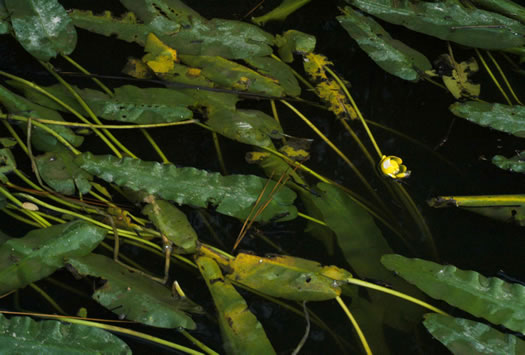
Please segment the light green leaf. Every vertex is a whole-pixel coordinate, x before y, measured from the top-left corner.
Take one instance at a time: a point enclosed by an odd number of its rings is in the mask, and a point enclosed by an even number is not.
[[[48,276],[58,269],[64,266],[64,259],[68,257],[81,256],[88,254],[104,239],[106,232],[101,228],[86,222],[79,220],[42,229],[37,229],[28,233],[22,238],[12,238],[0,246],[0,294],[24,287],[31,283],[39,280]]]
[[[311,1],[312,0],[283,0],[280,5],[264,15],[252,19],[252,21],[258,25],[263,25],[269,21],[284,21],[288,15],[296,11]]]
[[[57,0],[4,0],[7,11],[10,15],[12,27],[17,39],[24,48],[35,57],[43,61],[48,61],[60,54],[69,55],[74,49],[76,45],[77,37],[75,29],[66,11]]]
[[[502,333],[485,324],[470,320],[461,318],[456,318],[435,313],[425,315],[424,325],[431,334],[448,348],[453,354],[458,355],[484,354],[497,355],[517,355],[525,353],[525,342],[514,335]]]
[[[268,180],[252,175],[235,175],[223,176],[218,173],[213,173],[193,168],[178,168],[171,164],[163,164],[128,158],[121,159],[108,155],[95,156],[89,153],[84,153],[75,159],[81,168],[109,182],[135,190],[144,190],[151,194],[155,194],[164,199],[196,207],[215,207],[217,212],[241,219],[247,218],[260,193]],[[271,201],[256,220],[261,221],[277,220],[282,221],[294,219],[297,215],[297,210],[293,204],[296,194],[289,188],[283,186],[273,197]],[[261,200],[265,202],[276,183],[270,181]]]
[[[392,254],[383,256],[382,262],[388,269],[394,271],[406,280],[419,288],[433,298],[444,301],[477,317],[481,317],[497,325],[501,325],[518,332],[525,333],[525,287],[519,284],[512,284],[495,277],[487,278],[474,271],[465,271],[450,265],[445,266],[432,262],[415,258],[411,259],[398,255]]]
[[[284,32],[282,36],[278,35],[276,37],[276,45],[279,47],[278,52],[280,57],[285,63],[289,63],[293,62],[293,54],[296,53],[303,55],[305,55],[311,52],[315,49],[316,42],[316,38],[312,35],[307,34],[296,30],[289,30]]]
[[[52,354],[56,355],[97,354],[132,355],[131,349],[120,339],[109,332],[98,328],[76,324],[69,324],[54,320],[44,320],[36,321],[28,317],[12,317],[8,320],[0,313],[0,349],[3,354]]]
[[[71,258],[67,261],[79,274],[99,277],[106,280],[103,286],[97,289],[91,297],[108,309],[112,310],[115,314],[140,323],[163,328],[175,328],[180,327],[188,329],[196,329],[196,324],[185,312],[202,312],[202,309],[186,299],[173,298],[170,290],[159,283],[137,273],[131,271],[107,257],[95,254],[91,254],[83,257]]]

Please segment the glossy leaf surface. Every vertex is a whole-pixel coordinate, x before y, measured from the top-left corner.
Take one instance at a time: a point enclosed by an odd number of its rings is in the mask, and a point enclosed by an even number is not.
[[[54,320],[44,320],[36,321],[29,317],[12,317],[8,320],[0,313],[0,349],[3,354],[49,354],[64,355],[87,354],[98,354],[109,353],[117,355],[131,355],[131,350],[121,339],[107,331],[98,328],[76,324],[70,324]]]
[[[245,301],[228,280],[224,278],[220,269],[216,262],[209,257],[201,256],[195,260],[211,294],[218,313],[218,319],[225,350],[227,354],[276,354],[262,326],[257,319],[250,311]]]
[[[283,88],[285,93],[290,96],[299,96],[301,92],[301,89],[296,78],[288,65],[271,57],[255,57],[251,58],[246,58],[244,61],[264,75],[275,80]]]
[[[508,283],[496,277],[487,278],[477,272],[461,270],[451,265],[444,266],[433,262],[414,258],[410,259],[399,255],[392,254],[383,256],[382,262],[388,269],[394,271],[406,280],[419,288],[433,298],[444,301],[476,316],[484,318],[497,325],[501,325],[518,332],[525,333],[525,286]]]
[[[212,173],[194,168],[178,168],[173,165],[127,158],[121,159],[108,155],[95,156],[89,153],[84,153],[75,159],[81,168],[109,182],[113,182],[120,186],[124,186],[136,191],[144,190],[151,194],[155,194],[164,199],[196,207],[215,207],[216,212],[242,219],[247,218],[256,200],[266,184],[267,180],[253,175],[235,175],[223,176],[218,173]],[[282,221],[294,219],[298,212],[293,204],[296,194],[287,187],[283,187],[273,197],[269,204],[257,219],[259,221],[268,221],[274,219]],[[267,201],[268,195],[276,183],[270,182],[261,201]]]
[[[502,333],[485,324],[470,320],[461,318],[456,318],[435,313],[425,315],[424,325],[434,338],[438,339],[442,343],[455,355],[485,354],[498,355],[516,355],[525,353],[525,342],[514,335]]]
[[[97,289],[91,297],[105,307],[118,315],[137,322],[161,328],[173,328],[180,327],[188,329],[195,329],[196,325],[187,312],[201,312],[200,307],[194,305],[187,300],[174,298],[169,290],[161,284],[139,274],[131,271],[107,257],[95,254],[91,254],[80,258],[70,258],[68,262],[78,274],[100,277],[106,281],[103,286]]]
[[[492,163],[498,167],[502,169],[507,170],[511,172],[521,173],[525,173],[525,151],[523,151],[510,158],[505,157],[500,155],[497,155],[492,158]]]
[[[39,280],[48,276],[58,269],[64,266],[64,259],[68,257],[81,256],[88,254],[104,239],[106,233],[103,229],[86,222],[79,220],[32,231],[21,238],[12,238],[0,246],[0,294],[24,287],[31,283]]]
[[[38,59],[44,61],[48,61],[60,54],[68,55],[75,49],[77,39],[76,32],[71,20],[62,5],[56,0],[4,0],[5,5],[7,10],[10,15],[11,23],[17,39],[26,50]]]

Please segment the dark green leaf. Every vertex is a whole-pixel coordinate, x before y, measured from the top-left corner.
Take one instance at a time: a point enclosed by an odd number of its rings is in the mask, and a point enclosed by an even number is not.
[[[473,0],[473,3],[478,6],[501,14],[508,17],[513,18],[525,24],[525,7],[515,2],[508,0]]]
[[[508,283],[496,277],[488,278],[474,271],[465,271],[450,265],[445,266],[432,262],[414,258],[410,259],[399,255],[392,254],[383,256],[382,262],[388,269],[394,271],[406,280],[419,288],[433,298],[444,301],[476,316],[484,318],[497,325],[503,325],[512,330],[524,333],[525,329],[525,287],[521,285]]]
[[[72,222],[31,231],[22,238],[12,238],[0,246],[0,294],[24,287],[31,283],[39,280],[48,276],[58,269],[64,266],[65,257],[83,256],[89,253],[104,239],[106,232],[102,229],[84,221],[77,220]]]
[[[197,264],[201,273],[204,278],[213,298],[216,307],[218,312],[218,318],[225,349],[227,354],[275,354],[273,347],[268,339],[262,326],[257,319],[250,311],[245,301],[228,280],[224,278],[219,267],[215,261],[208,257],[202,256],[196,259]]]
[[[435,313],[425,315],[424,325],[431,334],[448,348],[453,354],[458,355],[484,354],[497,355],[517,355],[525,353],[525,342],[514,335],[502,333],[485,324],[470,320],[461,318],[456,318]]]
[[[212,173],[193,168],[178,168],[173,165],[127,158],[121,159],[109,155],[95,156],[89,153],[78,156],[75,160],[83,169],[109,182],[113,182],[120,186],[124,186],[136,191],[144,190],[151,194],[155,194],[164,199],[171,200],[179,204],[185,204],[197,207],[215,207],[217,212],[241,219],[247,218],[256,200],[266,184],[267,180],[253,175],[236,175],[222,176],[218,173]],[[293,204],[296,194],[287,187],[283,187],[273,196],[272,200],[256,220],[261,221],[268,221],[274,219],[282,221],[294,219],[297,215],[297,211]],[[275,182],[270,182],[261,201],[267,201],[270,191],[274,188]]]
[[[525,107],[518,105],[511,106],[502,104],[474,101],[469,101],[462,103],[456,102],[449,107],[450,111],[455,115],[463,118],[482,126],[487,126],[500,131],[512,134],[519,137],[525,137]]]
[[[253,57],[251,58],[246,58],[244,61],[264,75],[271,78],[275,79],[284,90],[287,95],[292,96],[300,96],[301,90],[296,78],[288,65],[271,57]]]
[[[15,169],[16,169],[16,162],[14,157],[10,149],[6,148],[2,148],[1,150],[0,148],[0,182],[5,183],[9,180],[7,178],[5,175],[11,172]]]
[[[468,46],[487,49],[499,49],[525,46],[525,26],[514,20],[498,14],[474,8],[466,8],[453,1],[433,2],[419,2],[391,0],[345,0],[350,4],[369,14],[391,23],[402,25],[412,30],[427,34],[445,40],[451,41]]]
[[[79,274],[99,277],[106,280],[103,286],[97,289],[91,298],[120,316],[124,316],[128,319],[152,326],[164,328],[175,328],[180,327],[188,329],[195,329],[196,325],[190,317],[185,313],[186,311],[201,312],[200,307],[196,307],[188,300],[174,298],[168,288],[146,277],[131,271],[105,256],[95,254],[91,254],[86,256],[77,258],[71,258],[67,261]]]
[[[45,354],[64,355],[87,354],[132,354],[131,349],[120,339],[109,332],[98,328],[76,324],[69,324],[54,320],[46,320],[36,321],[28,317],[13,317],[9,319],[0,314],[0,348],[3,354]]]
[[[37,58],[43,61],[48,61],[60,54],[68,55],[73,51],[76,45],[77,38],[75,29],[66,11],[57,0],[4,0],[11,19],[11,23],[17,39],[27,51]]]
[[[399,77],[405,80],[414,81],[420,79],[421,74],[428,70],[432,69],[432,65],[424,55],[401,42],[392,38],[376,21],[369,17],[365,16],[358,12],[346,7],[344,11],[344,16],[337,16],[339,22],[348,33],[369,56],[373,60],[384,70],[391,74]]]
[[[7,10],[3,1],[0,1],[0,34],[8,34],[10,29],[9,14]]]
[[[523,151],[510,158],[505,157],[500,155],[497,155],[492,158],[492,163],[502,169],[507,170],[513,172],[521,173],[525,173],[525,151]]]

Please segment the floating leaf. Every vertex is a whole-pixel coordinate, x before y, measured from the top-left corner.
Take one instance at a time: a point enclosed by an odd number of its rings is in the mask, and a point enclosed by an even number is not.
[[[497,325],[503,325],[509,329],[523,333],[525,329],[525,287],[519,284],[512,284],[495,277],[487,278],[474,271],[465,271],[450,265],[445,266],[429,261],[418,259],[411,259],[398,255],[393,254],[383,256],[382,263],[390,270],[394,271],[406,280],[419,288],[433,298],[444,301],[476,316],[484,318]]]
[[[276,297],[299,301],[321,301],[335,298],[341,294],[341,286],[347,279],[353,277],[350,273],[334,266],[322,266],[316,262],[295,257],[274,255],[270,257],[261,257],[250,254],[240,253],[228,264],[232,271],[228,277],[242,284],[266,294]]]
[[[456,99],[464,97],[467,98],[475,98],[479,96],[480,92],[480,85],[475,83],[470,80],[470,77],[480,69],[474,57],[465,62],[458,63],[448,54],[443,54],[438,59],[436,65],[440,67],[440,71],[444,71],[447,73],[441,75],[443,81],[447,88]]]
[[[348,33],[368,55],[371,59],[385,71],[402,79],[412,81],[419,80],[424,72],[431,69],[432,65],[424,55],[401,42],[392,38],[375,20],[349,8],[350,7],[346,7],[343,16],[336,17],[339,22]]]
[[[204,278],[212,296],[217,309],[219,325],[224,343],[225,352],[228,354],[276,354],[264,331],[262,326],[257,319],[250,311],[245,301],[228,280],[224,278],[219,267],[215,261],[208,257],[202,256],[195,259],[201,273]]]
[[[525,195],[491,195],[481,196],[440,196],[429,200],[428,202],[431,207],[439,208],[443,207],[454,206],[485,216],[508,223],[514,223],[521,226],[525,226]]]
[[[197,207],[215,207],[217,212],[241,219],[247,218],[253,206],[266,183],[265,179],[251,175],[236,175],[222,176],[218,173],[212,173],[193,168],[178,168],[173,165],[128,158],[120,159],[110,155],[95,156],[89,153],[84,153],[75,159],[81,168],[109,182],[113,182],[120,186],[124,186],[136,191],[144,190],[151,194],[155,194],[164,199],[171,200],[179,204],[185,204]],[[259,221],[267,221],[275,219],[282,221],[294,219],[297,215],[297,211],[293,204],[296,194],[287,187],[282,187],[273,197],[269,204],[257,219]],[[269,192],[274,188],[275,182],[270,182],[261,201],[267,201]]]
[[[460,355],[480,354],[501,355],[516,355],[525,353],[525,342],[514,335],[502,333],[485,324],[470,320],[461,318],[456,318],[435,313],[425,315],[424,325],[431,334],[448,348],[453,354]]]
[[[198,238],[196,233],[187,219],[186,215],[181,211],[170,203],[164,200],[157,200],[153,198],[148,199],[149,204],[141,211],[148,216],[151,221],[167,239],[174,243],[184,253],[195,253],[197,246]]]
[[[261,73],[266,76],[272,78],[277,81],[287,95],[294,96],[299,96],[301,92],[301,89],[293,72],[288,65],[278,60],[271,57],[254,57],[243,59],[246,63],[255,68]]]
[[[423,33],[442,39],[473,47],[487,49],[500,49],[525,46],[525,26],[517,21],[495,13],[474,8],[466,8],[453,1],[437,2],[421,2],[415,3],[408,1],[399,2],[398,0],[345,0],[350,4],[369,14],[391,23],[402,25],[412,30]]]
[[[75,29],[66,11],[57,0],[4,0],[6,8],[10,15],[11,22],[16,38],[27,51],[37,58],[43,61],[48,61],[60,54],[68,55],[73,51],[76,45],[77,38]]]
[[[70,258],[68,262],[78,274],[99,277],[106,280],[103,286],[97,289],[91,297],[108,309],[118,315],[137,322],[161,328],[174,328],[181,327],[187,329],[196,329],[195,322],[185,313],[188,311],[200,313],[201,308],[192,304],[189,300],[173,297],[169,289],[151,279],[131,271],[107,257],[95,254],[91,254],[86,256],[77,258]]]
[[[50,152],[39,156],[35,159],[41,178],[54,190],[59,193],[67,195],[74,195],[77,188],[80,194],[85,194],[89,192],[91,188],[90,180],[92,180],[92,176],[81,169],[73,162],[74,154],[65,149],[59,152]]]
[[[449,108],[452,113],[457,116],[468,120],[482,126],[487,126],[500,131],[512,134],[519,137],[525,137],[525,107],[518,105],[512,106],[495,103],[482,102],[476,101],[469,101],[462,103],[454,103]]]
[[[0,294],[24,287],[31,283],[39,280],[48,276],[58,269],[64,266],[64,258],[85,255],[89,253],[104,239],[106,232],[102,229],[84,221],[77,220],[72,222],[31,231],[22,238],[12,238],[0,246]]]
[[[276,45],[279,47],[278,52],[280,57],[285,63],[289,63],[293,62],[293,54],[296,53],[303,55],[305,55],[311,52],[315,49],[316,42],[316,38],[312,35],[307,34],[296,30],[289,30],[284,32],[282,36],[278,35],[276,37]]]
[[[510,158],[505,157],[500,155],[497,155],[492,158],[492,163],[502,169],[507,170],[513,172],[521,173],[525,173],[525,151],[523,151]]]
[[[36,321],[28,317],[11,317],[9,320],[0,313],[0,347],[5,354],[28,354],[32,353],[45,354],[67,355],[78,354],[98,354],[109,353],[117,355],[124,354],[132,355],[131,349],[119,338],[105,330],[89,326],[76,324],[70,324],[55,320],[44,320]]]
[[[507,17],[513,18],[525,24],[525,7],[515,2],[508,0],[473,0],[473,4],[478,5],[478,6],[501,14]]]
[[[288,15],[296,11],[311,1],[312,0],[283,0],[281,4],[269,12],[262,16],[257,17],[252,19],[253,22],[260,26],[264,24],[269,21],[284,21]]]

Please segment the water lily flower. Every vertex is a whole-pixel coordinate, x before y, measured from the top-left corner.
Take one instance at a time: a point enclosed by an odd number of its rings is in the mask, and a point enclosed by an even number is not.
[[[379,166],[380,169],[383,174],[393,179],[403,179],[409,177],[412,171],[407,170],[406,166],[402,164],[402,159],[398,157],[394,156],[386,156],[384,154],[380,161]]]

